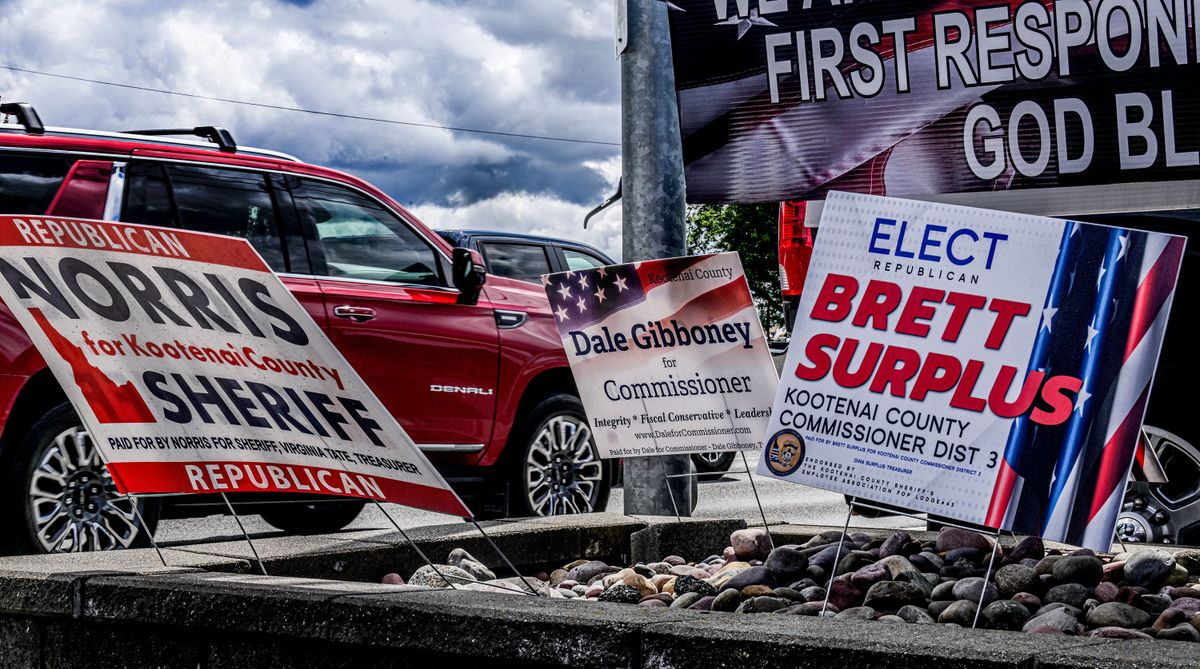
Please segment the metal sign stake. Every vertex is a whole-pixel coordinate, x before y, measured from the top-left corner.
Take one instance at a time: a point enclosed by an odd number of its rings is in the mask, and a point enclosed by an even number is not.
[[[244,526],[240,517],[236,512],[226,493],[222,492],[220,495],[230,512],[233,516],[247,543],[264,576],[269,576],[265,567],[265,565]]]

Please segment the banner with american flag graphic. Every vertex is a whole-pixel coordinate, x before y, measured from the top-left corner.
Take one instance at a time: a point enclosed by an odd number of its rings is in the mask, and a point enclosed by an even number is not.
[[[738,254],[726,253],[637,262],[545,275],[542,279],[597,446],[604,458],[700,453],[755,449],[768,418],[778,379]]]
[[[834,192],[826,205],[760,467],[761,473],[960,520],[1108,551],[1139,437],[1184,249],[1183,237],[1050,218]]]

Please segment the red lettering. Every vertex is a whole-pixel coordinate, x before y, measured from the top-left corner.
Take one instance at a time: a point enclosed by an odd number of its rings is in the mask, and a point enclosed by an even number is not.
[[[825,377],[829,372],[831,365],[830,355],[824,349],[836,350],[840,341],[837,336],[826,333],[821,333],[810,338],[805,346],[805,357],[814,364],[808,367],[802,361],[795,370],[795,377],[809,381],[815,381]]]
[[[872,393],[882,394],[890,384],[891,394],[897,397],[906,397],[906,383],[915,376],[921,367],[921,359],[919,354],[913,349],[895,346],[888,346],[882,357],[878,371],[869,388]]]
[[[945,302],[953,307],[950,317],[942,336],[942,341],[957,342],[966,319],[971,311],[982,309],[988,301],[985,297],[966,293],[951,292],[945,297]]]
[[[1032,421],[1039,424],[1052,426],[1061,424],[1069,418],[1074,408],[1074,400],[1066,393],[1077,394],[1082,385],[1081,379],[1065,375],[1061,375],[1050,378],[1041,389],[1041,399],[1051,407],[1053,411],[1046,411],[1036,406],[1030,417]]]
[[[1017,368],[1006,364],[1001,369],[989,395],[988,402],[993,414],[1005,418],[1015,417],[1024,414],[1032,404],[1045,377],[1045,372],[1037,371],[1030,372],[1025,379],[1018,398],[1013,402],[1008,402],[1007,397],[1017,373]]]
[[[865,327],[870,319],[873,329],[884,331],[888,329],[887,317],[899,306],[902,298],[902,291],[898,284],[876,280],[872,280],[868,284],[852,322],[855,327]]]
[[[849,371],[859,343],[857,339],[848,339],[843,342],[842,347],[838,354],[833,370],[833,378],[840,387],[847,388],[857,388],[866,383],[874,372],[884,347],[882,343],[874,342],[868,344],[864,357],[857,370]]]
[[[936,308],[928,303],[941,303],[945,295],[945,291],[919,286],[914,286],[901,313],[895,329],[897,333],[910,335],[924,338],[929,334],[930,326],[927,322],[919,323],[918,320],[931,321],[936,314]]]
[[[992,349],[999,349],[1007,335],[1013,321],[1017,317],[1023,317],[1027,315],[1031,308],[1029,304],[996,298],[994,298],[988,308],[997,315],[990,332],[985,342],[986,347]]]
[[[923,401],[929,392],[945,392],[954,388],[958,381],[962,371],[962,366],[958,359],[952,356],[936,353],[929,353],[914,383],[910,398],[917,401]]]
[[[858,283],[856,279],[850,276],[832,273],[828,274],[815,302],[810,317],[817,320],[840,322],[848,316],[852,307],[852,300],[858,289]]]
[[[978,413],[982,412],[987,406],[987,401],[973,396],[973,391],[984,366],[982,362],[977,360],[969,360],[966,365],[950,401],[950,405],[956,408],[967,410]]]

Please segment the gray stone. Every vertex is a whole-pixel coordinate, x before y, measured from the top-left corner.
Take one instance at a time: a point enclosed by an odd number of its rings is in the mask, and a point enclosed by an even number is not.
[[[1176,552],[1175,557],[1177,564],[1182,565],[1192,576],[1200,576],[1200,549],[1185,549]]]
[[[1143,587],[1153,591],[1165,584],[1175,567],[1175,558],[1171,553],[1160,549],[1142,549],[1131,554],[1126,561],[1124,569],[1126,586]]]
[[[1103,576],[1103,563],[1096,557],[1089,555],[1073,555],[1064,557],[1053,564],[1052,573],[1054,579],[1060,583],[1077,583],[1087,587],[1093,587],[1100,583]]]
[[[702,597],[700,593],[692,591],[684,594],[678,597],[670,604],[670,608],[682,609],[686,609]]]
[[[982,605],[984,606],[998,599],[999,595],[995,586],[980,577],[968,577],[955,582],[952,591],[954,598],[960,600],[967,600],[978,604],[982,595]]]
[[[730,545],[738,557],[743,560],[756,559],[765,559],[771,550],[771,541],[768,533],[762,528],[749,528],[734,531],[730,536]]]
[[[474,576],[460,568],[444,565],[438,565],[436,571],[429,564],[419,568],[406,583],[415,586],[437,588],[450,588],[454,585],[477,580]],[[450,579],[443,579],[439,572]]]
[[[1093,630],[1089,634],[1090,637],[1115,639],[1136,640],[1152,640],[1155,638],[1141,631],[1120,627],[1104,627]]]
[[[637,604],[641,599],[640,593],[636,588],[620,583],[618,583],[606,589],[598,598],[599,601],[606,602],[632,604]]]
[[[834,620],[870,620],[875,617],[876,611],[870,607],[864,606],[860,606],[843,610],[834,616]]]
[[[859,569],[851,575],[851,582],[859,589],[866,590],[878,582],[883,581],[889,578],[889,573],[887,569],[881,565],[877,564],[870,564]]]
[[[609,573],[616,573],[619,569],[612,567],[601,561],[593,560],[568,570],[567,579],[575,581],[579,583],[587,584],[596,576]]]
[[[1181,623],[1176,626],[1159,631],[1157,635],[1157,639],[1168,640],[1181,641],[1200,642],[1200,631],[1194,626],[1189,623]]]
[[[1063,634],[1074,635],[1080,634],[1082,628],[1077,619],[1068,612],[1060,608],[1046,613],[1032,617],[1022,627],[1023,632],[1045,632],[1053,630]]]
[[[793,581],[804,576],[809,562],[807,556],[796,549],[781,547],[771,551],[763,565],[769,571],[773,574],[778,582],[784,583]]]
[[[1064,603],[1081,610],[1088,597],[1089,593],[1085,587],[1079,584],[1073,583],[1054,586],[1049,589],[1043,599],[1044,603]]]
[[[912,605],[907,605],[898,610],[896,615],[907,622],[919,624],[932,624],[937,622],[926,609]]]
[[[753,611],[760,613],[768,613],[783,609],[791,605],[791,601],[783,598],[771,596],[758,596],[746,601],[748,605]]]
[[[825,588],[818,586],[810,586],[800,591],[801,596],[806,602],[823,601],[826,594]]]
[[[902,555],[903,548],[913,540],[907,532],[901,531],[892,534],[886,538],[879,548],[879,555],[881,558],[888,557],[892,555]]]
[[[708,596],[715,596],[717,593],[715,588],[707,582],[691,576],[684,575],[677,576],[674,582],[674,592],[677,597],[692,592],[700,593],[701,597]],[[733,582],[737,577],[733,578],[726,585]],[[737,590],[742,589],[738,586]]]
[[[936,552],[945,553],[961,548],[975,548],[982,552],[990,552],[992,548],[991,541],[982,534],[973,531],[952,527],[946,527],[939,532],[936,542]]]
[[[731,578],[721,586],[720,590],[731,589],[737,589],[739,591],[748,586],[755,585],[763,585],[774,588],[778,583],[773,573],[763,566],[756,566],[742,571]],[[676,588],[678,591],[679,584],[677,579]]]
[[[865,595],[864,605],[883,611],[894,611],[904,606],[922,604],[925,600],[925,594],[922,589],[911,583],[896,581],[884,581],[873,584]]]
[[[964,627],[970,627],[974,622],[977,606],[974,601],[960,600],[951,603],[938,617],[938,623],[948,623],[957,624]]]
[[[995,574],[995,583],[1001,596],[1010,598],[1015,594],[1021,592],[1028,592],[1037,588],[1039,584],[1039,579],[1034,569],[1020,564],[1010,564],[1000,567]]]
[[[1009,552],[1008,557],[1012,562],[1017,563],[1025,559],[1041,560],[1045,555],[1044,543],[1040,537],[1030,536],[1023,539]]]
[[[1019,630],[1031,616],[1029,610],[1020,603],[1009,600],[997,600],[987,605],[982,612],[981,616],[987,627],[994,629],[1011,630]]]
[[[449,555],[447,559],[447,564],[451,566],[457,567],[468,573],[478,581],[486,581],[495,579],[496,575],[480,561],[476,559],[468,552],[464,549],[460,548],[455,548]]]
[[[950,601],[933,601],[935,602],[930,602],[927,608],[932,617],[936,618],[940,617],[940,614],[946,610],[954,602]]]
[[[738,590],[726,590],[717,595],[711,606],[711,610],[716,611],[732,612],[738,608],[742,601],[741,595]]]
[[[774,595],[797,602],[802,602],[806,601],[802,594],[798,591],[788,587],[778,587],[774,589]]]
[[[1119,627],[1133,629],[1139,629],[1151,625],[1154,619],[1151,615],[1133,606],[1117,602],[1110,602],[1096,606],[1087,615],[1087,623],[1089,627],[1097,628],[1106,627]]]

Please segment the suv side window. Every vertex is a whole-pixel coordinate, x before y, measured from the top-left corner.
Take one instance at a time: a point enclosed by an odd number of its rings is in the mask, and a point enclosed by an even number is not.
[[[530,244],[484,241],[480,245],[487,262],[489,271],[499,276],[525,281],[538,282],[541,276],[552,272],[545,246]]]
[[[433,247],[415,231],[379,203],[351,189],[319,180],[301,178],[293,191],[294,199],[302,217],[307,219],[322,247],[328,276],[335,277],[436,286],[443,285],[437,254]]]
[[[6,214],[40,214],[45,213],[73,163],[71,159],[61,156],[35,156],[0,153],[0,211]]]
[[[605,266],[611,264],[591,254],[580,250],[563,247],[562,248],[568,271],[585,270]]]
[[[134,163],[127,172],[126,206],[122,219],[129,222],[182,228],[188,230],[244,238],[258,251],[269,267],[278,272],[288,271],[287,260],[279,230],[279,215],[265,175],[257,172],[172,164]]]

